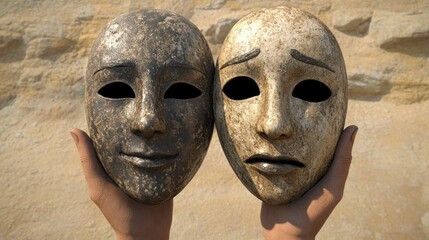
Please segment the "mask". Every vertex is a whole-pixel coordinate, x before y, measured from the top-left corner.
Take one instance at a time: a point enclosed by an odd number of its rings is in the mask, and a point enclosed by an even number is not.
[[[216,127],[224,151],[235,173],[250,192],[263,201],[273,205],[285,204],[299,198],[323,176],[328,168],[333,157],[337,142],[344,126],[347,104],[347,82],[345,66],[341,51],[333,35],[323,23],[309,13],[293,8],[280,7],[271,9],[262,9],[243,18],[234,26],[224,41],[218,60],[216,78],[214,88],[214,106]]]
[[[86,77],[86,106],[88,127],[98,157],[107,172],[117,185],[131,197],[146,204],[159,204],[172,198],[182,190],[197,172],[207,151],[213,130],[213,120],[211,92],[214,69],[212,55],[204,38],[197,27],[183,17],[172,13],[156,10],[141,10],[118,17],[108,24],[100,34],[95,42],[89,59]]]

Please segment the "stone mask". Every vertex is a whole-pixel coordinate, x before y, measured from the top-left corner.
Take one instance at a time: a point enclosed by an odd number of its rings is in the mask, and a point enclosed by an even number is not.
[[[249,191],[263,201],[273,205],[285,204],[299,198],[308,190],[324,175],[330,164],[340,135],[344,126],[347,104],[347,80],[345,66],[341,51],[334,36],[323,23],[309,13],[293,8],[280,7],[271,9],[262,9],[243,18],[234,26],[223,43],[218,61],[214,87],[214,106],[216,126],[221,143],[230,164],[236,174]]]
[[[107,172],[117,185],[131,197],[146,204],[159,204],[172,198],[182,190],[197,172],[207,151],[213,130],[212,99],[211,95],[214,66],[210,50],[204,38],[197,27],[183,17],[172,13],[156,10],[141,10],[118,17],[108,24],[100,34],[95,42],[89,59],[86,77],[86,107],[89,130],[98,157]]]

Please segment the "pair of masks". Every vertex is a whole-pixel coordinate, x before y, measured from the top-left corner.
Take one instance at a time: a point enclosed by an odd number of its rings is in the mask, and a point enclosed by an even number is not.
[[[325,172],[328,167],[344,124],[347,99],[347,85],[345,67],[341,52],[333,35],[318,19],[308,13],[292,8],[281,7],[272,9],[264,9],[246,16],[235,25],[225,40],[215,70],[211,53],[206,41],[196,26],[179,15],[158,10],[141,10],[118,17],[107,25],[94,43],[88,65],[86,77],[86,98],[88,127],[98,156],[106,171],[120,188],[133,198],[147,204],[159,204],[172,198],[182,190],[196,173],[207,151],[212,134],[214,118],[223,149],[234,171],[242,182],[255,196],[270,204],[283,204],[298,198],[313,185]]]

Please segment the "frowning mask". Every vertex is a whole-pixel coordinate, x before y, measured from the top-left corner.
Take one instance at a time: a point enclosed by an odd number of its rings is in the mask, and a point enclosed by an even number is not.
[[[134,199],[149,204],[157,204],[169,200],[182,190],[195,174],[202,162],[207,150],[213,130],[213,121],[211,91],[212,86],[213,66],[212,55],[204,38],[197,27],[182,17],[175,14],[156,10],[141,10],[121,16],[109,23],[101,33],[94,44],[88,64],[86,79],[86,91],[87,119],[91,137],[98,156],[106,171],[122,190]]]
[[[316,183],[324,174],[329,166],[344,124],[347,105],[347,83],[345,66],[341,51],[334,37],[324,24],[308,13],[294,8],[280,7],[271,9],[264,9],[250,14],[239,21],[230,32],[224,42],[219,56],[214,91],[216,127],[225,153],[233,169],[242,182],[255,196],[268,203],[277,205],[287,203],[298,198]]]

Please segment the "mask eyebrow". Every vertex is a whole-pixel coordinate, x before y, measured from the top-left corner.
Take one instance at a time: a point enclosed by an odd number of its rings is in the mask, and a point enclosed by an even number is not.
[[[135,67],[135,64],[131,62],[124,62],[122,63],[116,63],[106,64],[106,65],[101,67],[93,73],[93,76],[100,71],[105,69],[122,68],[127,67],[131,68]]]
[[[196,68],[190,65],[174,61],[170,63],[164,66],[164,67],[181,68],[190,69],[198,72],[202,74],[206,77],[207,77],[207,74],[203,72],[203,71]]]
[[[222,69],[228,66],[235,65],[233,64],[238,64],[249,60],[256,57],[260,54],[260,50],[261,49],[257,48],[249,52],[234,58],[228,61],[219,68]]]
[[[295,59],[301,62],[312,65],[327,69],[328,70],[335,73],[335,71],[325,63],[322,62],[313,58],[307,56],[295,49],[291,49],[290,51],[290,55]]]

